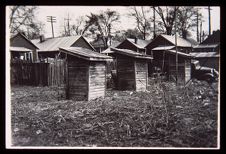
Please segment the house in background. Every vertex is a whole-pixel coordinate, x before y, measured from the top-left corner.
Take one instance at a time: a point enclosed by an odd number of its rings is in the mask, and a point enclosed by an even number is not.
[[[38,55],[40,59],[51,58],[55,58],[59,53],[59,48],[61,47],[65,48],[72,47],[80,47],[85,48],[90,50],[95,51],[95,50],[91,44],[82,36],[81,35],[79,36],[68,36],[64,37],[48,38],[45,39],[43,36],[40,36],[40,39],[30,40],[39,48],[38,53]]]
[[[136,38],[128,38],[126,39],[117,46],[116,47],[116,48],[121,49],[128,49],[139,53],[146,54],[146,48],[145,48],[147,44],[148,44],[152,41],[150,40],[145,40],[139,39],[135,37]]]
[[[191,54],[197,60],[199,60],[200,65],[203,66],[214,68],[219,71],[219,67],[220,53],[220,30],[216,30],[218,31],[214,31],[212,35],[208,36],[204,41],[200,43],[200,45],[194,47],[194,49]]]
[[[14,59],[28,60],[34,62],[38,60],[38,55],[37,53],[38,47],[35,45],[28,39],[23,34],[19,33],[18,33],[10,39],[10,48],[11,60]]]
[[[162,51],[165,51],[170,54],[172,54],[175,50],[176,52],[176,45],[177,47],[177,51],[180,53],[184,53],[188,54],[192,51],[193,47],[194,45],[195,47],[194,41],[187,40],[182,38],[178,36],[177,39],[177,43],[175,43],[175,36],[166,35],[164,34],[160,34],[151,42],[146,46],[146,51],[148,55],[152,55],[154,59],[152,64],[149,64],[149,76],[150,76],[157,71],[166,72],[166,70],[168,70],[167,72],[169,72],[168,68],[164,67],[162,67],[162,62],[164,58],[165,52]],[[163,62],[166,64],[168,62]],[[171,50],[172,51],[167,51],[167,50]],[[167,65],[163,65],[165,66]],[[154,49],[156,50],[153,50]]]
[[[178,36],[177,39],[177,44],[175,42],[175,36],[165,35],[166,34],[161,34],[159,35],[151,42],[146,46],[147,54],[151,55],[153,53],[151,53],[153,48],[158,47],[176,46],[177,45],[177,47],[178,51],[186,53],[190,53],[192,50],[193,46],[195,46],[195,44],[194,44],[189,40],[184,39]]]
[[[190,54],[178,51],[176,52],[175,46],[164,46],[162,47],[156,47],[153,49],[152,50],[154,60],[153,61],[153,66],[160,68],[163,73],[165,73],[166,76],[168,80],[173,81],[177,81],[177,83],[181,85],[185,85],[190,81],[191,77],[191,60],[192,56]],[[178,56],[178,61],[177,67],[178,65],[178,71],[176,71],[176,53]]]

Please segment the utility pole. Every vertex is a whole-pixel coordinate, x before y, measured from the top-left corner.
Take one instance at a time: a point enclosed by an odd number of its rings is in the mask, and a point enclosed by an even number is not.
[[[68,32],[67,36],[68,36],[72,35],[70,33],[70,25],[69,20],[72,20],[69,18],[69,14],[68,13],[68,18],[64,20],[67,20],[67,27],[68,31],[67,34]]]
[[[200,21],[200,42],[204,41],[202,39],[202,21]]]
[[[199,14],[197,9],[197,16],[196,14],[197,24],[197,42],[199,42]]]
[[[153,40],[156,36],[156,32],[155,21],[155,6],[153,6]]]
[[[210,7],[209,5],[208,8],[205,9],[208,9],[208,13],[209,25],[209,35],[211,35],[211,11],[212,9]]]
[[[57,22],[56,21],[56,17],[52,16],[47,16],[47,22],[50,22],[51,23],[52,31],[52,35],[54,39],[54,34],[53,23]]]
[[[177,15],[175,17],[175,42],[176,56],[176,86],[178,83],[178,59],[177,46],[177,34],[176,36],[177,28]],[[177,11],[175,8],[176,12],[175,13],[177,14]],[[176,8],[176,6],[174,7]]]

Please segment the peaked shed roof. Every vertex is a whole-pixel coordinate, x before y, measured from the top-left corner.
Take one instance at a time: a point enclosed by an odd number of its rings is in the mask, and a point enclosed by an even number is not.
[[[154,58],[149,55],[142,54],[128,49],[121,49],[115,48],[111,48],[109,49],[115,53],[121,54],[124,55],[135,58],[144,59],[149,59],[150,60]]]
[[[90,44],[83,36],[79,35],[77,36],[70,36],[64,37],[48,38],[44,40],[46,41],[40,42],[40,39],[31,40],[34,44],[38,46],[40,50],[38,51],[58,51],[59,49],[59,47],[69,47],[75,43],[79,38],[82,38],[94,49]]]
[[[99,53],[85,48],[79,47],[70,47],[66,48],[59,48],[61,52],[62,51],[63,52],[74,56],[80,58],[91,61],[103,61],[109,60],[113,59],[109,56],[105,56],[107,55],[101,54]]]

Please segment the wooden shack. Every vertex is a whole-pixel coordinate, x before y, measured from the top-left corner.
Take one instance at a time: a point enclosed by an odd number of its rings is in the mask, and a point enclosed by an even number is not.
[[[144,91],[147,89],[148,81],[148,61],[154,59],[150,56],[145,55],[128,49],[123,49],[111,48],[111,50],[115,53],[113,53],[116,58],[116,68],[117,84],[116,86],[118,90],[127,90]]]
[[[165,46],[161,47],[157,47],[153,49],[152,48],[153,56],[154,60],[153,65],[158,67],[161,69],[162,73],[166,73],[167,77],[170,81],[176,81],[177,79],[177,83],[180,85],[185,85],[191,78],[191,60],[192,56],[189,54],[182,52],[176,52],[175,47],[176,46]],[[176,71],[176,53],[178,56],[178,71]]]
[[[67,83],[66,94],[68,99],[79,100],[89,100],[105,96],[106,88],[106,61],[111,59],[111,57],[95,52],[91,50],[79,47],[70,47],[68,48],[60,48],[60,52],[62,52],[66,53],[67,63]]]

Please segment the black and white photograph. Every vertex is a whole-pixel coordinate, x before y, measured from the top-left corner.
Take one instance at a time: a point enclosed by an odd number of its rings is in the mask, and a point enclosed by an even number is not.
[[[7,149],[220,149],[220,18],[220,6],[136,6],[124,6],[52,5],[7,5],[5,9],[6,13],[5,19],[6,23],[6,68],[6,110],[5,141]]]

